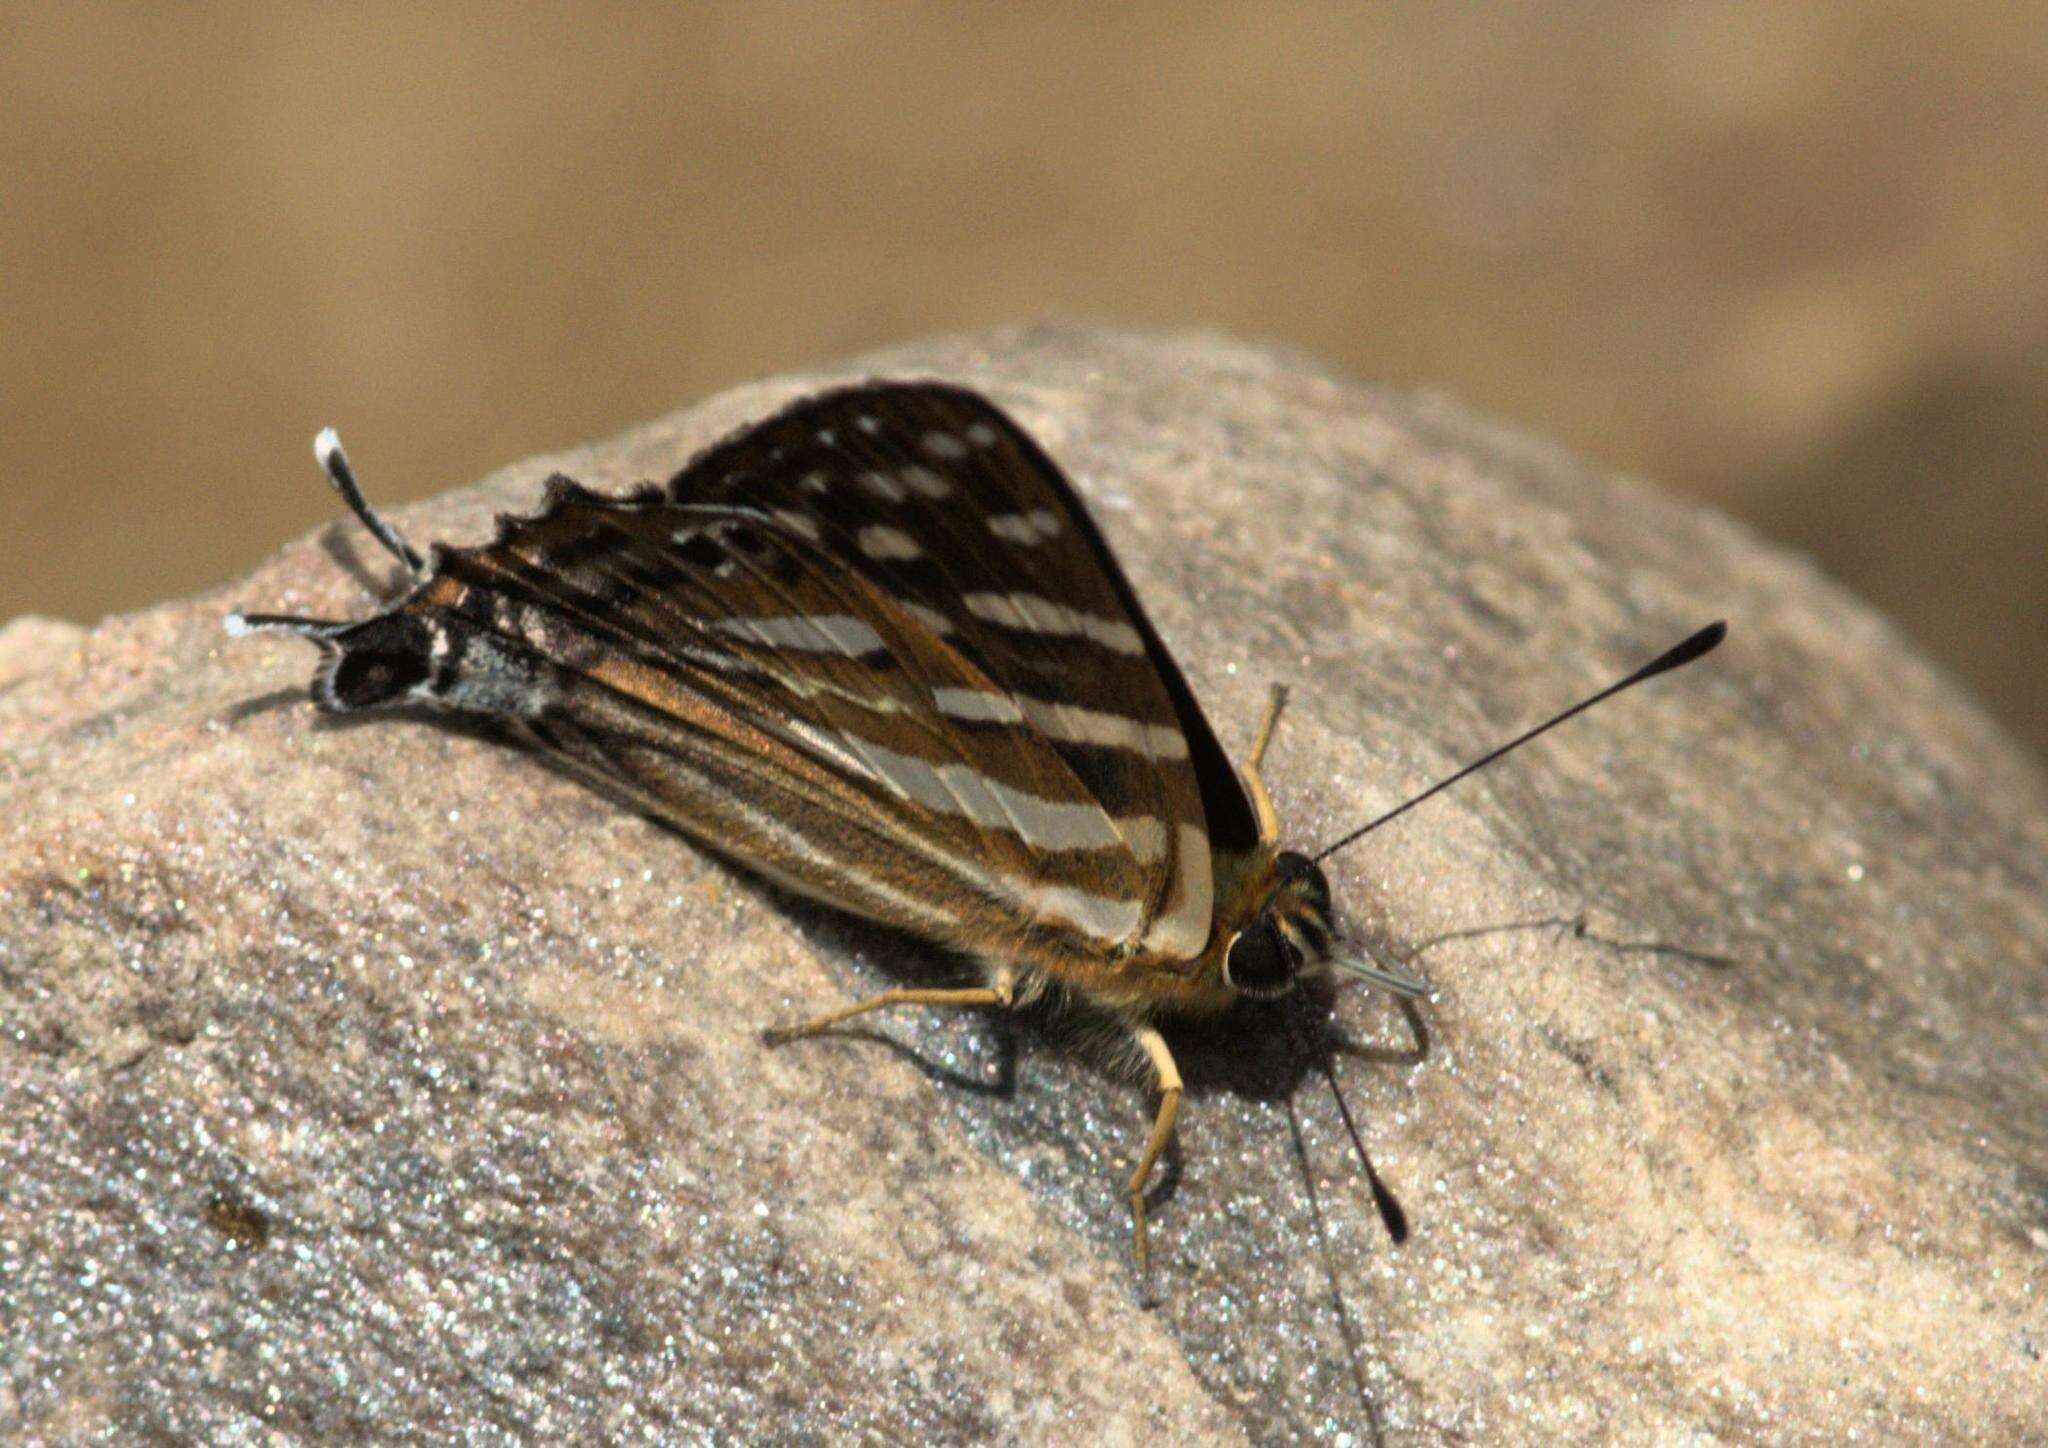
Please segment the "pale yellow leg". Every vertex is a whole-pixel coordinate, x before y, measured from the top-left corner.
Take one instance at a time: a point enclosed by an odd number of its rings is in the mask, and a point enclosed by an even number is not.
[[[1150,1059],[1158,1078],[1160,1103],[1149,1142],[1128,1183],[1128,1194],[1134,1221],[1135,1249],[1139,1278],[1145,1281],[1149,1268],[1145,1197],[1145,1186],[1172,1133],[1183,1088],[1183,1081],[1166,1043],[1154,1027],[1144,1026],[1134,1030],[1134,1038]]]
[[[897,1005],[965,1006],[994,1005],[1007,1007],[1013,999],[1013,989],[1009,981],[999,981],[994,986],[946,989],[891,988],[866,999],[827,1013],[796,1026],[771,1028],[762,1034],[768,1045],[779,1045],[795,1039],[821,1033],[842,1022],[880,1008]]]
[[[1287,698],[1286,686],[1275,684],[1268,709],[1247,759],[1241,771],[1257,817],[1262,842],[1270,844],[1278,840],[1280,823],[1261,775],[1261,766]]]

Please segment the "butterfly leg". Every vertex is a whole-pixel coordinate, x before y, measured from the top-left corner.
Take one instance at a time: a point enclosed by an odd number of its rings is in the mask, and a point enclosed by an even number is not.
[[[1262,843],[1276,842],[1280,832],[1277,815],[1261,775],[1261,765],[1287,699],[1287,691],[1284,685],[1276,684],[1273,688],[1268,708],[1249,755],[1241,771],[1257,817]]]
[[[1149,1058],[1158,1079],[1160,1103],[1148,1144],[1128,1182],[1128,1195],[1133,1215],[1135,1252],[1140,1282],[1147,1278],[1149,1267],[1145,1190],[1148,1179],[1172,1134],[1183,1089],[1183,1082],[1171,1053],[1159,1032],[1150,1025],[1134,1029],[1133,1038]]]
[[[845,1021],[878,1009],[896,1005],[967,1006],[991,1005],[1008,1007],[1014,998],[1014,983],[1006,974],[998,977],[989,986],[962,988],[893,988],[794,1026],[771,1028],[763,1032],[763,1040],[772,1047],[800,1038],[819,1034]]]

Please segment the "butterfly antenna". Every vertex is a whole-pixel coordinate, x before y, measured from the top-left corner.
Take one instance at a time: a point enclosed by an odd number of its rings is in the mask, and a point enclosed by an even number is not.
[[[281,632],[319,642],[330,640],[338,632],[351,626],[349,622],[279,614],[247,613],[239,609],[229,613],[223,621],[225,633],[237,638],[260,632]]]
[[[323,428],[314,439],[314,454],[328,480],[350,512],[381,545],[399,560],[415,583],[425,575],[425,561],[393,524],[367,503],[334,427]],[[283,632],[324,644],[350,625],[347,621],[333,621],[293,615],[252,613],[235,610],[224,619],[225,632],[236,638],[259,632]]]
[[[1377,1209],[1392,1241],[1397,1245],[1404,1243],[1409,1235],[1409,1224],[1404,1210],[1377,1172],[1337,1080],[1330,1050],[1318,1020],[1313,1017],[1313,1007],[1305,993],[1298,991],[1293,993],[1294,1007],[1290,1017],[1297,1040],[1315,1060],[1332,1093],[1342,1121],[1364,1172]]]
[[[1349,833],[1312,856],[1319,862],[1500,758],[1563,723],[1627,689],[1696,660],[1715,649],[1727,635],[1726,622],[1717,621],[1700,630],[1633,673],[1478,758],[1426,790]]]
[[[313,444],[315,456],[328,480],[350,511],[373,537],[402,563],[413,580],[418,582],[425,573],[425,561],[395,526],[370,506],[360,488],[335,429],[328,426],[320,431]]]

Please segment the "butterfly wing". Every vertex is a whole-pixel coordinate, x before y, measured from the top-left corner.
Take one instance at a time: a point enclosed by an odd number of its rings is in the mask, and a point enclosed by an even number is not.
[[[1141,942],[1166,959],[1188,959],[1207,941],[1213,910],[1212,852],[1245,852],[1257,843],[1256,821],[1227,757],[1099,531],[1057,465],[1008,416],[974,392],[938,383],[875,383],[816,396],[708,451],[669,482],[678,500],[747,500],[820,528],[822,542],[910,607],[962,656],[1003,684],[1010,706],[989,719],[959,718],[967,728],[1014,729],[1017,715],[1040,731],[1114,817],[1163,820],[1169,835],[1166,852],[1150,875]]]
[[[782,883],[845,908],[969,948],[1032,955],[1034,945],[1190,959],[1208,939],[1213,906],[1210,842],[1243,849],[1257,835],[1243,792],[1187,688],[1064,477],[1013,423],[973,393],[931,384],[877,384],[814,397],[702,454],[664,487],[609,500],[557,479],[539,516],[508,520],[485,548],[435,551],[427,581],[392,612],[335,633],[322,697],[343,708],[400,695],[501,718],[570,768]]]

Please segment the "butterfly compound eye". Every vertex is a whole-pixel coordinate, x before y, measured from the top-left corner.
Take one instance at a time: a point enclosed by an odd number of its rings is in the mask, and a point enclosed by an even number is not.
[[[1292,986],[1299,959],[1269,920],[1260,919],[1238,934],[1228,949],[1223,972],[1225,984],[1238,993],[1258,1000],[1279,996]]]

